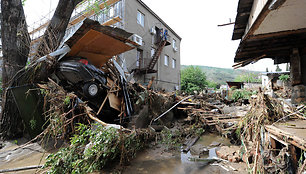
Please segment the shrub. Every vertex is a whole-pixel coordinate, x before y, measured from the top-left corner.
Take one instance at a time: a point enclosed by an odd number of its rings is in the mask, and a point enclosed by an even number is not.
[[[243,90],[234,90],[233,95],[232,93],[232,98],[235,102],[239,100],[240,99],[249,99],[249,98],[253,93],[251,91]]]

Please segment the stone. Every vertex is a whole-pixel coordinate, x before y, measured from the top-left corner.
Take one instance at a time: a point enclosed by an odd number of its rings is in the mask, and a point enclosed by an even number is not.
[[[206,155],[210,152],[209,151],[207,148],[200,144],[197,144],[195,145],[190,148],[190,152],[191,154],[197,156]]]
[[[147,128],[150,123],[151,119],[150,120],[148,106],[144,106],[140,111],[138,115],[134,117],[135,121],[135,126],[136,130],[138,128]]]

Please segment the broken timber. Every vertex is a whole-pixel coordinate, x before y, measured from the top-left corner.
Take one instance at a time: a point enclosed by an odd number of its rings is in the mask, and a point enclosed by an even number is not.
[[[276,126],[269,125],[265,126],[265,128],[270,134],[275,135],[271,138],[276,137],[279,139],[283,140],[287,143],[289,143],[305,151],[306,149],[306,135],[303,129],[299,129],[289,128],[284,125],[279,125],[279,124]],[[306,124],[306,120],[298,120],[299,124]]]

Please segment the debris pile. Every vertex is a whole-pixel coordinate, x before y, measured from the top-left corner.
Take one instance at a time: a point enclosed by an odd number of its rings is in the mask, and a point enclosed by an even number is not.
[[[290,158],[290,149],[286,148],[279,149],[275,149],[275,144],[272,148],[273,143],[271,137],[274,136],[269,134],[268,125],[272,126],[277,123],[291,119],[306,118],[301,115],[302,107],[294,113],[293,108],[287,107],[281,100],[270,97],[263,92],[259,92],[258,95],[253,97],[250,101],[251,107],[248,113],[241,120],[238,125],[236,132],[239,136],[241,140],[241,149],[240,153],[243,161],[247,163],[249,170],[254,172],[261,171],[261,172],[276,173],[287,171],[296,171],[290,169],[291,163],[289,159]],[[276,171],[274,166],[279,166]]]

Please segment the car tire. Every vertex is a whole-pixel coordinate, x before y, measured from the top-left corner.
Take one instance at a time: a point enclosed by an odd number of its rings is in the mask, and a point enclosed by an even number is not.
[[[99,92],[99,85],[97,83],[93,82],[88,82],[90,83],[86,83],[83,87],[83,92],[86,97],[90,98],[94,98],[98,96]]]

